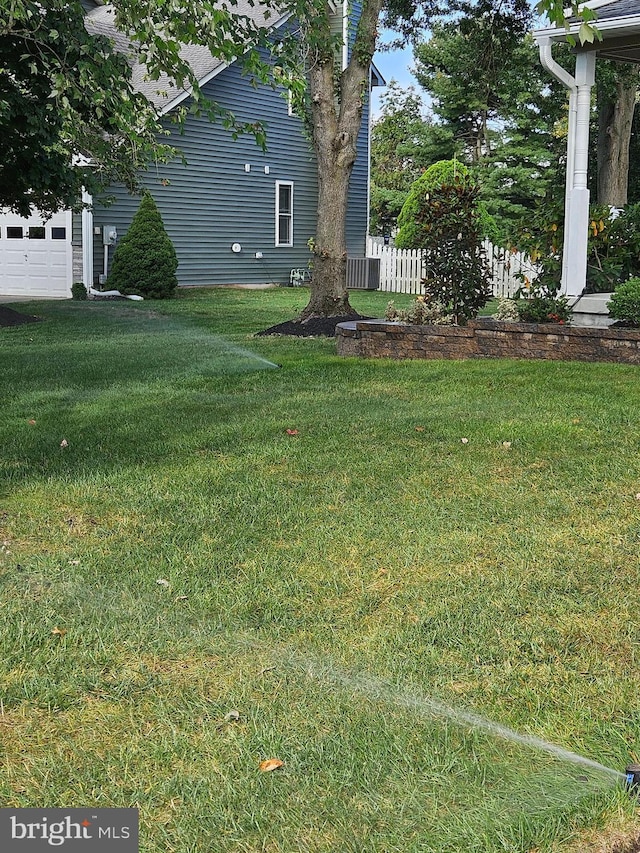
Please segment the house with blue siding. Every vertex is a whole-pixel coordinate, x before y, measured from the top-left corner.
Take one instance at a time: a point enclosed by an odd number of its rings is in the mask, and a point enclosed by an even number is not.
[[[308,244],[316,228],[317,184],[315,156],[301,118],[292,113],[286,89],[254,84],[242,73],[241,62],[226,63],[212,57],[205,47],[189,46],[183,49],[205,95],[235,116],[238,123],[259,121],[266,126],[266,150],[261,149],[250,134],[234,139],[230,131],[202,116],[189,114],[181,128],[170,119],[176,107],[189,107],[190,92],[178,89],[167,79],[147,80],[144,66],[132,60],[132,84],[153,103],[171,135],[165,140],[181,152],[181,156],[169,164],[151,165],[140,179],[154,197],[179,258],[178,277],[181,286],[289,284],[292,269],[305,269],[311,257]],[[116,243],[126,232],[141,200],[115,185],[107,193],[113,202],[87,196],[82,214],[64,210],[47,219],[34,210],[27,220],[0,209],[0,295],[69,298],[73,281],[95,286],[106,283]],[[364,258],[368,218],[369,166],[369,105],[367,101],[358,141],[358,158],[351,177],[347,229],[348,253],[353,258]],[[88,31],[109,36],[121,52],[131,56],[131,42],[114,27],[112,6],[99,0],[81,0]],[[345,68],[353,32],[349,17],[357,14],[358,4],[335,0],[334,27],[343,40],[342,63]],[[234,9],[264,23],[259,7],[250,6],[250,0],[239,0]],[[372,68],[371,85],[384,84],[376,70]],[[284,18],[273,23],[274,28],[288,25]]]
[[[292,269],[305,268],[310,260],[309,241],[314,236],[317,200],[316,161],[301,118],[293,113],[286,90],[249,82],[238,62],[227,64],[211,57],[205,49],[189,47],[189,62],[196,71],[204,94],[225,110],[231,111],[239,123],[260,122],[266,126],[266,150],[260,147],[249,133],[235,138],[227,129],[203,116],[189,114],[181,129],[171,122],[171,112],[179,105],[188,107],[189,95],[163,81],[145,82],[143,69],[133,67],[136,85],[166,117],[169,144],[180,150],[181,157],[170,163],[151,167],[141,179],[156,201],[179,258],[178,279],[181,286],[237,284],[288,284]],[[126,232],[140,200],[116,185],[108,192],[116,201],[107,205],[93,198],[92,214],[74,228],[75,258],[84,250],[83,280],[87,285],[108,281],[109,266],[117,240]],[[366,107],[358,143],[358,157],[351,179],[347,229],[349,256],[364,257],[368,219],[369,165],[369,111]],[[86,13],[88,30],[121,38],[113,26],[110,6],[97,4]],[[336,7],[336,20],[347,36],[346,5]],[[255,16],[261,14],[252,7],[240,0],[239,10]],[[374,70],[372,82],[382,83]],[[94,257],[89,272],[89,253]]]

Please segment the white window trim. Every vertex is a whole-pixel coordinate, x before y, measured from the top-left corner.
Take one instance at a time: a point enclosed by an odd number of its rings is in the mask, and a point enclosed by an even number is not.
[[[275,247],[293,247],[294,243],[294,182],[290,181],[275,181]],[[280,212],[279,206],[280,196],[280,186],[290,187],[290,196],[291,214],[281,214],[290,217],[290,240],[287,242],[280,242],[279,236]]]

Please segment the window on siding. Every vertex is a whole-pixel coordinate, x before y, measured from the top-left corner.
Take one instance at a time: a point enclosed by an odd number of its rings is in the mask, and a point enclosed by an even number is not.
[[[51,238],[54,240],[66,240],[66,227],[52,227],[51,232]]]
[[[30,226],[28,229],[28,239],[45,239],[45,226]]]
[[[276,223],[275,246],[293,246],[293,182],[282,182],[278,181],[276,184],[276,211],[275,213]]]
[[[7,226],[7,239],[23,239],[24,234],[23,233],[23,228],[20,226]]]

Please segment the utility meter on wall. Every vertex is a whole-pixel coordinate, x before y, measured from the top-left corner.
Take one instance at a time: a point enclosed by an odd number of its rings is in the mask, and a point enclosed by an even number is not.
[[[117,231],[115,226],[103,226],[103,244],[106,246],[115,245],[117,238]]]

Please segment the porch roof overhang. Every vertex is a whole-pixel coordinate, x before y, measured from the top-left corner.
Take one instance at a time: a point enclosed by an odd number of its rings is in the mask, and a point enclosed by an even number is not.
[[[597,13],[595,24],[600,36],[580,46],[578,35],[582,21],[566,13],[566,27],[539,28],[532,34],[539,47],[541,62],[569,91],[569,126],[567,144],[567,175],[565,197],[565,222],[563,258],[562,291],[569,296],[581,296],[586,284],[587,260],[587,240],[589,216],[589,192],[587,186],[588,143],[591,90],[594,83],[595,63],[598,56],[620,62],[640,64],[640,0],[593,0],[583,4]],[[554,62],[551,53],[553,43],[574,42],[573,52],[576,56],[575,75],[571,74]]]
[[[595,23],[601,38],[576,48],[576,52],[595,50],[598,55],[621,52],[621,61],[640,62],[640,3],[636,0],[592,0],[582,5],[594,11],[597,17]],[[536,41],[547,40],[554,42],[566,42],[570,36],[578,41],[577,37],[582,24],[581,20],[571,16],[570,11],[566,12],[566,26],[542,28],[534,31],[533,36]],[[611,55],[606,58],[617,58]]]

